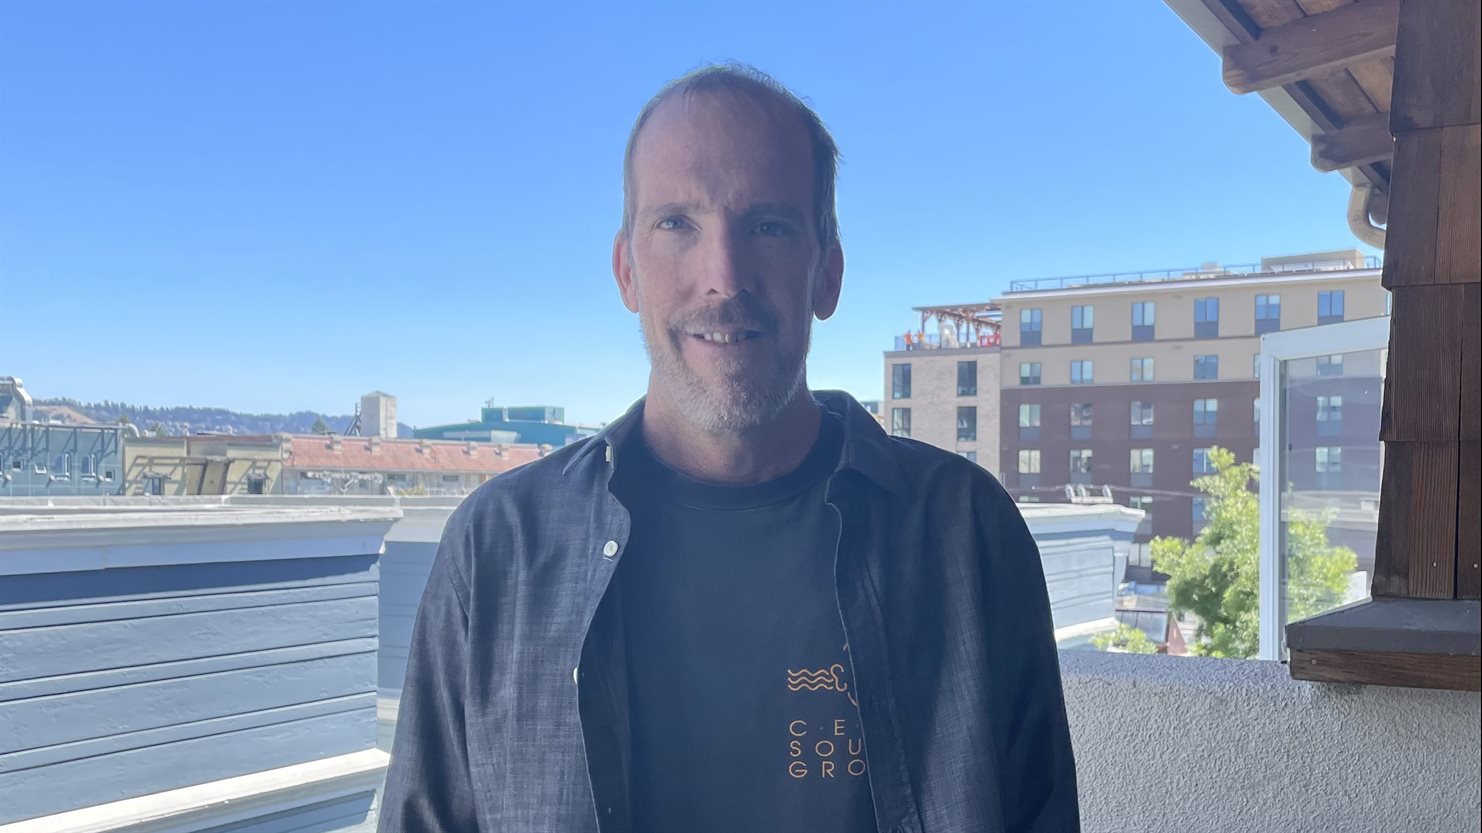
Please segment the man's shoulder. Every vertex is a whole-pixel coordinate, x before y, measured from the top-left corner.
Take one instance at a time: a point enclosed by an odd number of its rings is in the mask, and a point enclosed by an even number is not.
[[[474,524],[492,517],[529,516],[529,509],[563,502],[591,491],[584,467],[572,464],[595,439],[588,437],[574,442],[533,461],[495,476],[479,486],[462,501],[449,520],[449,524]]]
[[[886,451],[900,468],[906,484],[911,490],[923,493],[942,488],[951,489],[984,489],[994,497],[1007,498],[1007,494],[997,479],[987,468],[963,456],[915,439],[887,435],[881,442],[886,443]]]

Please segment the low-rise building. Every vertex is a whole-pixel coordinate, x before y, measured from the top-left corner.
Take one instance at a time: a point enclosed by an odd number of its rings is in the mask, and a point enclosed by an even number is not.
[[[573,425],[565,422],[564,408],[553,406],[527,406],[523,407],[501,406],[490,400],[481,410],[480,418],[474,421],[416,429],[413,436],[420,439],[457,440],[499,444],[519,443],[560,447],[598,432],[598,427]]]

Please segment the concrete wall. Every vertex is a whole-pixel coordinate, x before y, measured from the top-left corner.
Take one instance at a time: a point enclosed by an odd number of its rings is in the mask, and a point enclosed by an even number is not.
[[[1293,681],[1280,663],[1064,651],[1061,664],[1078,765],[1084,833],[1229,833],[1233,831],[1354,831],[1476,833],[1479,823],[1479,694]]]
[[[274,769],[373,752],[376,741],[377,558],[394,511],[354,509],[204,510],[193,504],[182,509],[8,513],[0,516],[0,825],[38,817],[39,830],[71,829],[53,814],[68,814],[148,796],[230,781]],[[303,795],[299,804],[277,804],[242,830],[297,830],[287,820],[368,818],[375,787],[362,784],[358,792]]]

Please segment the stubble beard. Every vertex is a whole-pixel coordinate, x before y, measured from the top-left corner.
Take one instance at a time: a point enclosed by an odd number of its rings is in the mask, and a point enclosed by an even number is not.
[[[717,363],[720,378],[714,379],[701,375],[684,360],[681,341],[690,337],[687,329],[672,322],[655,322],[659,332],[651,335],[647,324],[641,324],[640,330],[655,382],[664,391],[679,415],[707,433],[727,435],[741,434],[776,419],[806,387],[806,357],[811,344],[811,319],[805,331],[801,350],[791,350],[778,340],[777,353],[748,359],[737,357],[730,361]],[[778,339],[780,335],[774,328],[765,337]]]

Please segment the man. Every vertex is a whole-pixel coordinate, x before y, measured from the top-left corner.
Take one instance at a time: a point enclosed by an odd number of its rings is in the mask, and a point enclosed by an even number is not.
[[[1014,505],[990,474],[953,454],[885,434],[869,414],[845,394],[809,392],[804,370],[813,317],[828,319],[839,301],[844,266],[834,209],[835,143],[816,115],[786,89],[753,69],[709,67],[670,83],[639,115],[626,150],[624,222],[613,247],[613,269],[623,303],[639,317],[652,368],[646,398],[600,434],[486,484],[450,518],[419,612],[381,818],[382,831],[673,833],[987,833],[1078,830],[1075,777],[1047,596],[1037,549]]]

